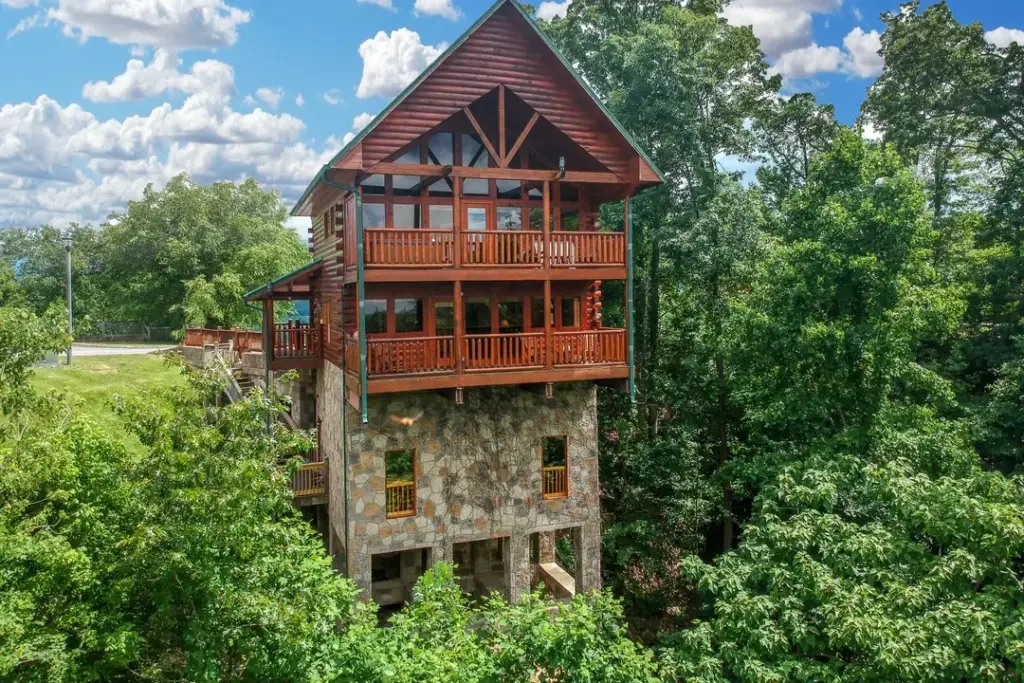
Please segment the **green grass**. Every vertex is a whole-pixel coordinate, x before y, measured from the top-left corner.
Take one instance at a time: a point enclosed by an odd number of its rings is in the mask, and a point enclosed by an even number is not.
[[[166,364],[160,355],[127,355],[73,358],[72,365],[35,369],[31,381],[34,388],[44,393],[54,390],[66,394],[76,405],[78,410],[110,435],[123,439],[134,448],[139,442],[127,432],[121,418],[113,412],[112,406],[115,396],[134,397],[170,388],[185,388],[185,380],[177,368]]]

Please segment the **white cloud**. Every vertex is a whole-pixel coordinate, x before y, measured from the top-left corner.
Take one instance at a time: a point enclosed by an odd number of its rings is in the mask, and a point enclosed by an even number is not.
[[[18,22],[7,34],[8,39],[18,34],[33,28],[41,24],[44,25],[47,23],[43,14],[41,13],[37,13],[22,18]]]
[[[360,131],[372,122],[376,116],[376,115],[364,112],[356,116],[353,121],[353,130],[358,133]]]
[[[731,24],[739,26],[751,26],[755,35],[760,41],[762,51],[770,57],[780,55],[793,50],[810,45],[812,41],[812,14],[829,13],[839,9],[843,0],[735,0],[723,10],[722,14]]]
[[[863,20],[863,13],[858,7],[854,6],[851,11],[854,17],[858,22]]]
[[[561,2],[552,1],[548,0],[541,3],[537,10],[536,16],[539,19],[550,21],[556,18],[565,17],[569,6],[573,0],[565,0]]]
[[[447,48],[445,43],[436,46],[424,45],[421,41],[419,34],[406,28],[398,28],[389,35],[383,31],[378,32],[375,37],[364,41],[359,48],[359,53],[363,60],[363,71],[356,95],[361,98],[369,98],[377,96],[392,97],[398,94]]]
[[[284,97],[285,93],[283,89],[279,87],[275,88],[262,87],[257,89],[255,94],[256,98],[268,105],[271,108],[276,110]]]
[[[392,0],[357,0],[357,3],[362,4],[369,4],[374,5],[393,11],[395,11]]]
[[[0,0],[0,5],[6,6],[11,8],[18,9],[34,6],[38,4],[38,0]]]
[[[298,93],[296,97],[295,98],[295,102],[296,106],[300,107],[304,106],[305,101],[304,97],[302,93]]]
[[[845,61],[845,56],[840,48],[834,46],[822,47],[813,42],[812,45],[787,52],[780,57],[771,68],[773,72],[780,73],[789,78],[806,78],[818,73],[835,73],[841,70]]]
[[[208,49],[234,44],[238,38],[237,27],[251,20],[250,13],[228,5],[222,0],[59,0],[57,8],[49,10],[48,17],[62,24],[65,35],[78,37],[83,41],[91,37],[100,37],[117,44],[151,45],[171,49],[201,48]]]
[[[195,63],[187,74],[177,70],[181,63],[174,52],[157,48],[149,65],[138,59],[128,61],[125,72],[108,82],[102,81],[85,83],[81,95],[86,99],[99,102],[119,102],[149,98],[168,92],[196,93],[211,92],[222,96],[234,93],[234,75],[232,67],[224,62],[208,60]]]
[[[337,105],[341,103],[340,90],[336,88],[332,88],[324,93],[323,97],[326,102],[331,105]]]
[[[863,78],[873,77],[881,73],[884,65],[884,58],[878,53],[881,49],[880,34],[876,29],[865,33],[860,27],[856,27],[846,35],[843,42],[849,57],[847,68],[848,72]]]
[[[1011,43],[1016,42],[1021,45],[1024,45],[1024,30],[1014,29],[1003,27],[999,27],[985,33],[985,39],[997,47],[1003,48],[1008,47]]]
[[[439,16],[454,21],[459,20],[462,16],[462,11],[453,5],[453,0],[415,0],[414,11],[416,14],[431,15]]]
[[[355,133],[350,132],[345,134],[342,140],[342,146],[347,146],[355,137]]]
[[[780,73],[788,79],[800,79],[810,77],[820,73],[841,73],[861,78],[868,78],[880,74],[884,65],[884,60],[878,53],[881,47],[879,31],[864,32],[860,27],[856,27],[843,38],[844,49],[834,46],[822,47],[813,42],[808,46],[789,51],[778,58],[771,68],[771,73]]]

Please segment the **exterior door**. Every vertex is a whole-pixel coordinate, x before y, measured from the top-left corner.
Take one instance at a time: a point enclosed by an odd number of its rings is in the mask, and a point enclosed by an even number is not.
[[[491,256],[491,245],[494,235],[488,235],[487,231],[494,231],[491,219],[491,208],[490,204],[467,202],[464,204],[465,246],[463,265],[486,265],[494,262]]]

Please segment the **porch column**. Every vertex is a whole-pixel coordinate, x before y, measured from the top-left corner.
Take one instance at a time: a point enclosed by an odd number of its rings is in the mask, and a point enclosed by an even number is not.
[[[545,336],[545,351],[546,369],[551,370],[553,366],[553,348],[552,325],[552,318],[551,305],[552,301],[551,286],[551,279],[545,279],[544,284],[544,314]]]
[[[464,368],[464,321],[463,308],[462,285],[462,281],[455,281],[453,295],[454,321],[454,335],[456,366],[456,376],[462,376]]]
[[[274,358],[274,301],[269,296],[263,300],[264,307],[263,315],[264,321],[264,338],[265,350],[264,348],[265,363],[268,370]]]
[[[453,178],[453,264],[456,269],[461,268],[462,258],[462,245],[463,241],[462,232],[461,194],[463,183],[461,176]]]
[[[531,584],[532,572],[532,566],[530,562],[530,541],[528,533],[512,533],[508,541],[508,552],[506,556],[508,585],[509,589],[509,602],[516,603],[524,595],[529,593]]]
[[[552,262],[551,245],[550,222],[551,210],[550,191],[551,183],[547,180],[543,182],[543,229],[544,251],[544,269],[550,269]]]

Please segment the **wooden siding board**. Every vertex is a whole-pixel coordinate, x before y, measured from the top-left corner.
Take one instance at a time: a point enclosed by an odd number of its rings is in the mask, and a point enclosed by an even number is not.
[[[361,150],[364,168],[380,162],[419,136],[502,84],[563,131],[609,170],[627,178],[631,159],[636,153],[599,111],[583,90],[512,7],[504,6],[481,26],[363,140]],[[451,108],[438,107],[443,102]]]

